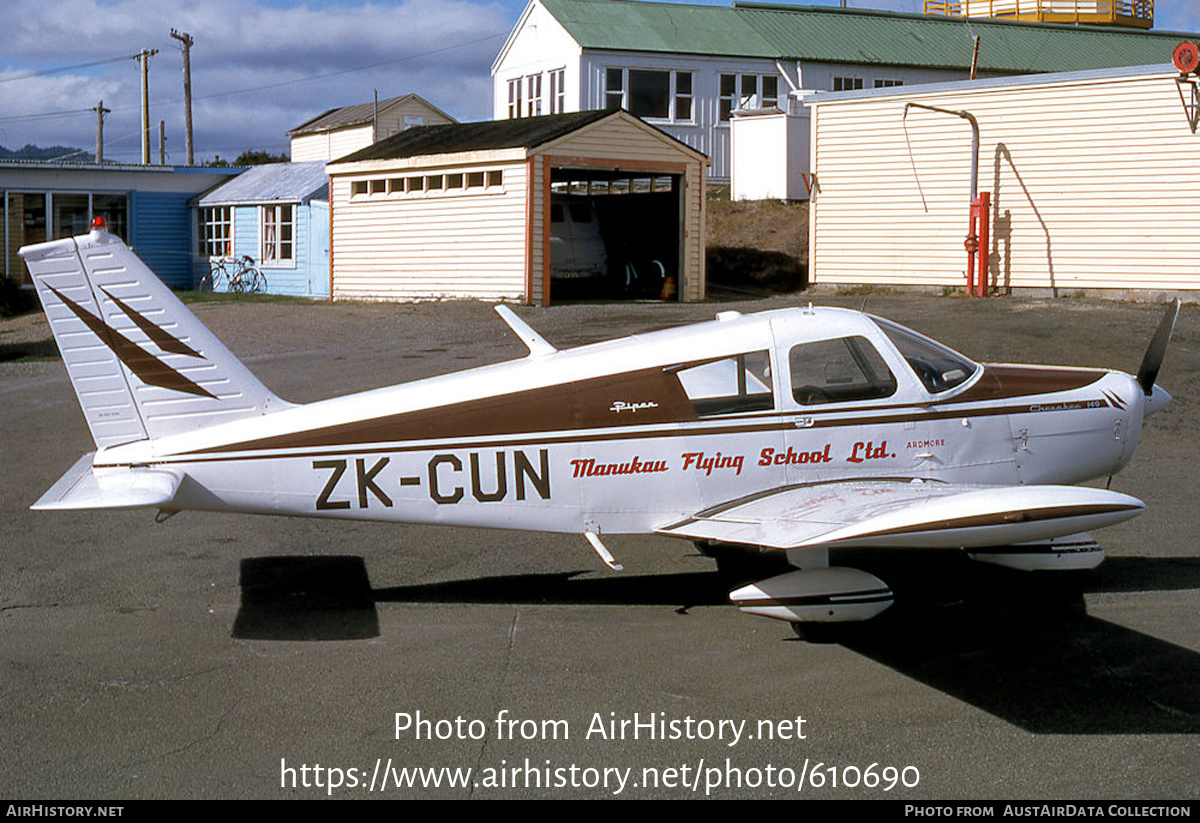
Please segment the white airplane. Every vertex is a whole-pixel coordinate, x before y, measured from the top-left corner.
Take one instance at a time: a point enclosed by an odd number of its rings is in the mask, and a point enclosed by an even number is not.
[[[42,510],[153,507],[163,514],[199,510],[457,525],[583,534],[609,568],[621,569],[602,541],[607,534],[654,533],[697,541],[783,551],[796,570],[736,589],[729,598],[744,611],[800,624],[870,619],[894,600],[887,584],[865,571],[829,565],[830,547],[963,548],[976,559],[1022,569],[1081,569],[1098,565],[1104,553],[1086,531],[1127,520],[1145,508],[1136,498],[1110,490],[1069,485],[1114,474],[1130,460],[1145,418],[1171,399],[1154,383],[1179,310],[1177,299],[1167,310],[1136,377],[1109,370],[978,363],[896,323],[854,311],[808,307],[750,314],[720,312],[713,321],[559,351],[503,305],[496,309],[530,351],[521,359],[298,406],[279,399],[258,381],[121,241],[100,227],[87,234],[21,249],[98,450],[83,456],[33,507]]]

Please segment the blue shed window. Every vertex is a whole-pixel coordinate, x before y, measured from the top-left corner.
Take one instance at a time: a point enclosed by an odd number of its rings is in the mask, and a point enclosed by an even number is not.
[[[200,208],[198,214],[199,255],[213,257],[232,256],[233,232],[232,207],[228,206]]]
[[[262,207],[262,243],[260,259],[263,265],[295,265],[295,206],[290,205],[274,205]]]

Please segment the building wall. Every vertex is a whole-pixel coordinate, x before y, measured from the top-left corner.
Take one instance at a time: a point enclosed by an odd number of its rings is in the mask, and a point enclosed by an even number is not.
[[[586,109],[580,105],[580,47],[546,9],[535,2],[528,11],[528,16],[519,22],[515,35],[507,50],[499,56],[492,70],[493,84],[493,120],[508,119],[508,84],[510,80],[522,79],[522,107],[527,98],[524,92],[524,79],[530,75],[541,74],[543,98],[542,114],[552,113],[549,102],[550,86],[548,72],[561,68],[565,70],[565,112],[574,112]]]
[[[333,214],[333,295],[334,299],[407,300],[437,298],[524,299],[526,288],[526,211],[527,175],[525,163],[480,161],[472,164],[386,168],[380,163],[376,171],[333,175],[330,201]],[[351,194],[355,181],[389,180],[404,176],[489,171],[502,170],[503,184],[501,190],[463,193]]]
[[[607,108],[605,78],[608,67],[692,72],[693,110],[690,117],[643,118],[711,158],[708,180],[726,184],[732,176],[730,123],[719,118],[721,74],[752,74],[778,77],[779,107],[787,107],[792,85],[805,90],[830,91],[837,77],[861,78],[864,88],[873,88],[876,81],[899,81],[906,85],[966,79],[972,41],[964,37],[963,69],[928,69],[880,66],[875,64],[788,63],[762,58],[716,57],[665,52],[653,53],[627,51],[584,51],[545,8],[534,2],[516,28],[512,39],[493,67],[493,119],[508,119],[508,81],[541,73],[543,95],[549,97],[548,71],[566,67],[566,112]],[[542,113],[550,113],[549,104],[543,103]]]
[[[329,294],[328,204],[320,201],[311,201],[307,204],[295,204],[295,259],[292,264],[266,266],[262,264],[261,232],[262,228],[261,205],[239,205],[233,207],[233,258],[251,257],[267,283],[265,293],[304,297],[327,298]],[[198,283],[212,270],[213,262],[208,256],[193,255],[192,283]],[[217,284],[217,290],[224,290],[227,284]],[[198,238],[192,247],[198,247]]]
[[[898,81],[907,86],[963,80],[968,79],[972,47],[972,40],[964,35],[963,67],[959,69],[933,69],[864,63],[858,64],[827,63],[802,61],[797,64],[801,87],[808,91],[833,91],[835,78],[857,78],[862,80],[862,89],[874,89],[877,83],[883,84]],[[981,72],[978,77],[989,77],[991,73]]]
[[[806,106],[801,114],[751,114],[734,116],[731,127],[731,200],[806,200],[809,196],[808,173],[811,125],[809,112]]]
[[[381,139],[413,126],[446,124],[455,121],[419,100],[411,99],[402,101],[380,111],[377,130],[370,124],[349,127],[313,134],[298,135],[291,138],[291,160],[295,162],[319,160],[333,160],[364,148]]]
[[[150,269],[172,289],[190,289],[192,279],[188,243],[191,233],[191,224],[189,202],[191,195],[182,193],[133,191],[130,195],[130,246]]]
[[[77,198],[90,193],[98,211],[103,212],[101,200],[124,199],[128,223],[123,235],[150,267],[173,288],[189,288],[191,283],[190,240],[192,232],[188,199],[238,174],[242,170],[152,166],[98,167],[89,164],[15,164],[0,166],[0,210],[8,203],[8,231],[5,235],[5,251],[0,262],[7,276],[20,278],[25,268],[15,253],[23,241],[22,210],[27,195]],[[64,236],[65,227],[46,224],[47,236]],[[92,215],[78,214],[79,225],[83,231]],[[77,224],[72,218],[71,232]]]
[[[372,144],[373,128],[368,124],[312,134],[292,137],[291,156],[292,162],[323,160],[333,160],[364,148]]]
[[[1130,70],[950,84],[886,95],[849,95],[817,104],[813,121],[813,161],[818,188],[810,214],[810,277],[815,283],[900,284],[963,287],[966,262],[963,241],[968,225],[971,130],[965,121],[948,115],[913,110],[904,121],[905,101],[971,112],[980,124],[979,189],[992,192],[988,276],[999,287],[1073,289],[1200,289],[1200,217],[1188,205],[1200,198],[1200,137],[1190,132],[1171,71],[1158,73]]]

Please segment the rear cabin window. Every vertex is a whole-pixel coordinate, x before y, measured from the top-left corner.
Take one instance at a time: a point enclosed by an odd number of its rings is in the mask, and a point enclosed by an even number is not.
[[[775,408],[769,355],[766,349],[739,355],[692,367],[680,369],[677,373],[684,390],[700,417],[740,412],[770,410]]]
[[[897,386],[895,378],[875,348],[864,336],[854,336],[795,345],[789,352],[789,363],[793,396],[798,405],[806,405],[883,398],[895,393]]]
[[[946,391],[963,383],[975,373],[978,365],[949,348],[907,328],[873,316],[875,322],[899,351],[929,392],[935,394]]]

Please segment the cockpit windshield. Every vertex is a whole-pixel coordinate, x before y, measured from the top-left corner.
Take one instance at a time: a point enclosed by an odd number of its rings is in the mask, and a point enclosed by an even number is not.
[[[955,351],[909,329],[881,318],[872,316],[873,320],[896,347],[930,393],[941,393],[960,385],[975,373],[979,366]]]

